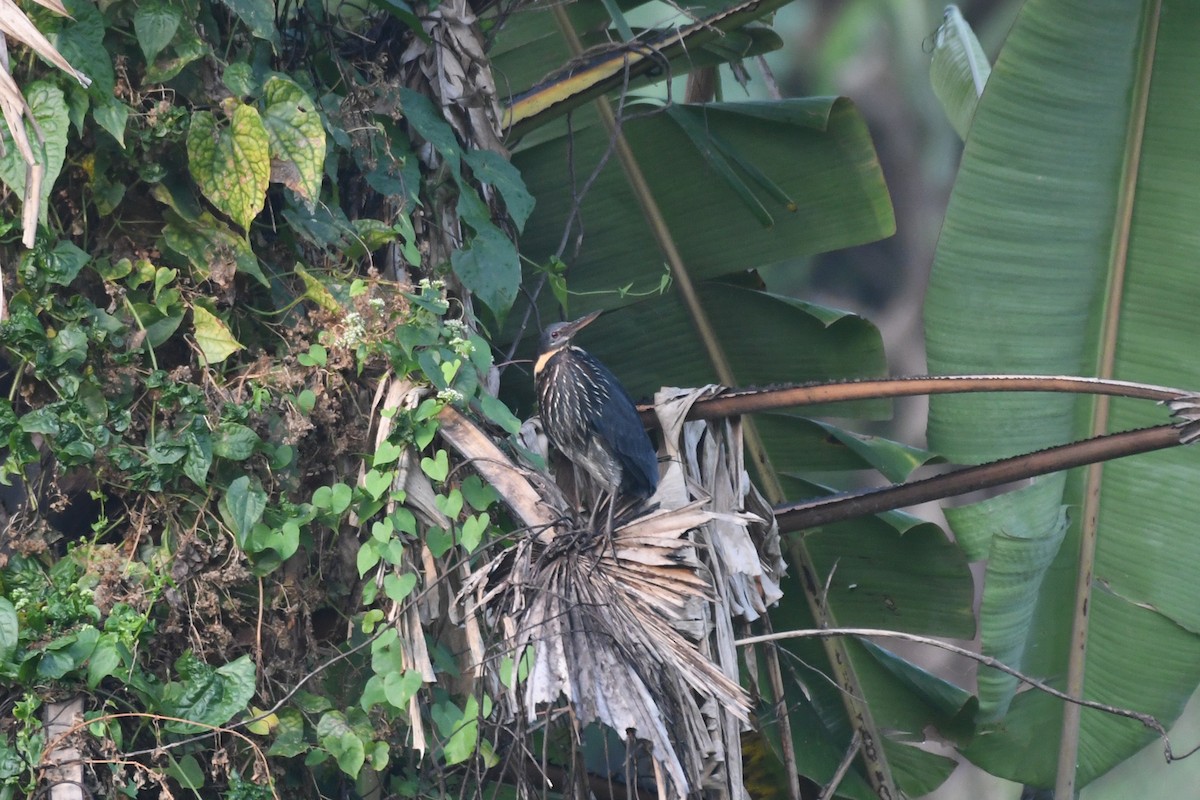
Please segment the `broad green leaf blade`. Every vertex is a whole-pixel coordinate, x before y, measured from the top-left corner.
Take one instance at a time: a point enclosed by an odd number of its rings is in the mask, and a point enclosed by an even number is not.
[[[1200,386],[1200,362],[1195,356],[1200,280],[1194,261],[1200,212],[1200,108],[1191,99],[1198,63],[1190,31],[1200,24],[1200,7],[1190,4],[1029,0],[997,61],[975,116],[935,261],[926,311],[929,360],[934,372],[1024,372],[1098,374],[1111,356],[1111,377],[1184,386]],[[1200,552],[1192,504],[1200,477],[1200,458],[1184,449],[1104,465],[1085,689],[1086,697],[1155,714],[1169,725],[1200,678],[1195,653],[1200,625],[1200,587],[1193,578]],[[933,398],[929,432],[932,446],[958,461],[979,461],[1077,438],[1091,431],[1093,402],[1062,396]],[[1064,544],[1047,572],[1023,637],[1038,650],[1035,675],[1061,684],[1065,672],[1078,542],[1083,473],[1070,473],[1061,492],[1030,500],[1022,515],[1026,526],[1047,525],[1065,503],[1073,514]],[[978,764],[1003,776],[1040,785],[1052,784],[1062,704],[1023,692],[1000,724],[967,752]],[[1133,753],[1149,736],[1137,726],[1084,712],[1077,779],[1083,785]],[[1161,422],[1162,412],[1130,402],[1114,402],[1109,427],[1117,429]],[[1007,623],[987,612],[980,621],[985,649]]]
[[[152,63],[159,53],[172,42],[182,20],[182,12],[178,7],[164,3],[159,0],[154,1],[141,5],[135,13],[133,20],[135,36],[147,62]]]
[[[980,615],[986,626],[982,652],[1016,669],[1042,673],[1055,665],[1037,658],[1038,642],[1027,639],[1038,607],[1039,592],[1065,536],[1067,525],[1067,508],[1053,501],[1062,497],[1063,476],[1055,476],[1010,495],[1002,495],[974,505],[946,510],[947,518],[967,552],[989,560]],[[993,721],[1003,716],[1020,685],[1015,677],[991,670],[981,670],[978,679],[982,719]],[[1027,515],[1031,508],[1047,515],[1046,519],[1030,519]]]
[[[46,170],[41,189],[39,218],[43,223],[47,220],[48,199],[64,164],[69,125],[68,111],[62,90],[47,81],[37,81],[26,87],[25,94],[36,128],[27,121],[23,123],[35,158]],[[5,126],[0,134],[0,143],[3,147],[3,153],[0,157],[0,178],[19,198],[24,194],[26,182],[26,165],[18,147],[14,143],[10,130]],[[43,138],[39,143],[38,130]]]
[[[719,103],[680,109],[717,134],[798,203],[794,210],[752,181],[746,184],[776,221],[765,229],[738,192],[716,173],[677,124],[664,113],[630,121],[623,128],[693,280],[714,277],[882,238],[895,231],[888,192],[865,124],[854,105],[844,99],[824,98],[774,103]],[[568,286],[574,293],[607,292],[629,285],[634,293],[654,290],[662,274],[662,257],[619,165],[611,158],[582,202],[580,217],[585,241],[578,258],[569,261]],[[538,202],[521,239],[521,252],[542,264],[558,249],[573,201],[567,138],[561,135],[514,155],[514,161]],[[583,181],[608,146],[608,137],[598,125],[575,131],[573,144],[574,172]],[[633,301],[634,297],[609,294],[590,298],[590,307],[613,307]],[[551,315],[549,300],[542,308]]]
[[[203,111],[194,113],[187,135],[189,169],[204,195],[219,209],[228,215],[244,229],[248,229],[251,222],[262,209],[271,172],[270,157],[270,140],[257,109],[231,100],[233,106],[228,125],[218,122],[211,112]]]
[[[934,50],[930,66],[930,78],[933,89],[955,131],[965,141],[979,98],[982,94],[991,71],[989,63],[977,38],[963,17],[957,6],[951,5],[946,8],[942,24],[937,31]]]

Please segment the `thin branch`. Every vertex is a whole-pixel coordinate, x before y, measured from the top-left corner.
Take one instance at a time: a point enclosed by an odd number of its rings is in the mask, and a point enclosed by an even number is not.
[[[839,495],[775,507],[776,516],[781,532],[792,532],[854,518],[941,499],[1075,467],[1181,445],[1181,429],[1172,424],[1097,437],[964,469],[946,474],[889,487]]]
[[[790,384],[757,388],[731,389],[710,398],[697,400],[686,419],[693,420],[721,418],[801,406],[924,395],[984,392],[1033,392],[1097,394],[1149,400],[1166,403],[1188,394],[1183,390],[1157,385],[1085,377],[1028,375],[958,375],[954,376],[920,376],[819,383]],[[644,405],[639,407],[644,424],[656,425],[652,406]]]
[[[1069,703],[1137,721],[1160,736],[1166,742],[1168,757],[1172,759],[1169,739],[1166,729],[1153,715],[1093,701],[1075,698],[992,657],[933,638],[890,630],[864,628],[837,628],[833,629],[801,629],[747,637],[735,641],[735,645],[744,646],[765,642],[799,638],[829,638],[846,636],[892,638],[932,646],[973,660],[984,666],[1003,672],[1038,690]]]

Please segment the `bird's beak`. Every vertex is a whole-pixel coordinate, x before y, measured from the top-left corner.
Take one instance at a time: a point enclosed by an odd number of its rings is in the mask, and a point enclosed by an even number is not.
[[[600,317],[603,312],[598,310],[567,324],[565,331],[567,335],[568,340],[585,327]]]

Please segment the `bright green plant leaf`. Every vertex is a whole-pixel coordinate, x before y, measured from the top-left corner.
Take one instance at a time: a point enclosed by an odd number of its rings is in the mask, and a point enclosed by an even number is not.
[[[484,511],[499,499],[498,494],[490,485],[486,484],[476,475],[469,475],[463,481],[460,487],[463,496],[467,503],[476,511]]]
[[[91,260],[89,255],[73,243],[63,240],[56,243],[50,251],[44,254],[30,253],[26,262],[41,273],[41,277],[51,283],[62,286],[68,285],[74,280],[85,265]]]
[[[226,492],[221,502],[220,508],[225,521],[233,531],[240,541],[244,541],[254,526],[261,518],[267,503],[267,498],[262,489],[252,485],[249,476],[242,476],[232,482]]]
[[[253,219],[263,208],[270,175],[270,140],[257,109],[231,100],[232,108],[228,124],[219,123],[211,112],[201,111],[194,114],[187,134],[187,147],[190,172],[203,193],[215,206],[228,215],[244,229],[248,229]]]
[[[105,98],[101,101],[96,103],[93,109],[93,119],[123,147],[125,146],[125,130],[130,111],[129,106],[115,98]]]
[[[372,469],[365,474],[363,486],[373,499],[377,500],[385,494],[391,487],[395,475],[391,472],[382,472]]]
[[[442,513],[451,518],[456,518],[463,508],[463,498],[461,492],[456,489],[452,489],[447,495],[436,495],[434,499],[435,505]]]
[[[403,452],[403,448],[401,446],[385,440],[379,444],[373,456],[372,463],[376,469],[396,462]]]
[[[26,132],[35,157],[45,168],[40,205],[40,219],[43,224],[47,221],[48,199],[64,163],[69,125],[68,110],[62,90],[49,82],[35,81],[23,89],[38,130],[25,121]],[[0,135],[4,155],[0,155],[0,179],[19,197],[23,196],[26,183],[26,164],[6,125]]]
[[[396,603],[403,603],[415,587],[417,582],[417,576],[413,573],[406,573],[399,575],[389,573],[384,579],[384,590],[389,599]]]
[[[1200,23],[1200,9],[1184,3],[1159,16],[1157,3],[1031,0],[1023,5],[976,110],[936,255],[925,311],[929,361],[933,372],[1091,374],[1177,386],[1200,386],[1200,363],[1192,352],[1200,284],[1192,255],[1200,206],[1200,164],[1186,148],[1200,130],[1200,107],[1191,101],[1195,47],[1186,30]],[[1089,699],[1146,712],[1170,726],[1200,679],[1200,590],[1192,567],[1200,557],[1190,500],[1200,479],[1200,463],[1193,452],[1177,450],[1104,464],[1095,519],[1097,548],[1089,613],[1084,695]],[[1061,546],[1044,573],[1032,610],[985,605],[980,621],[984,653],[1021,651],[1025,671],[1062,687],[1067,667],[1085,489],[1083,470],[1059,479],[1060,491],[1029,492],[1020,505],[1018,541],[1004,540],[978,513],[961,533],[979,553],[1003,547],[1033,549],[1049,541],[1066,505],[1070,522]],[[1094,400],[1066,396],[980,396],[931,399],[930,444],[957,462],[980,461],[1055,444],[1091,434],[1099,410]],[[1001,776],[1045,787],[1054,783],[1063,704],[1035,691],[1014,696],[1009,711],[966,752],[976,763]],[[1076,779],[1083,786],[1139,749],[1153,735],[1135,723],[1084,710]],[[1105,429],[1118,430],[1162,422],[1161,412],[1130,401],[1113,403]],[[1016,594],[1014,560],[1032,556],[1015,549],[984,577]],[[1025,586],[1037,579],[1027,570]]]
[[[98,642],[88,661],[87,687],[94,689],[102,679],[114,674],[123,661],[120,647],[114,634],[105,633]]]
[[[253,661],[246,655],[215,669],[190,653],[186,653],[176,661],[176,669],[180,676],[180,681],[168,683],[164,688],[161,703],[164,713],[208,725],[222,725],[247,708],[255,690],[255,670]],[[198,732],[197,727],[168,722],[167,727],[178,732]]]
[[[262,120],[270,140],[271,179],[287,186],[303,198],[311,210],[319,194],[326,148],[324,128],[311,100],[295,82],[273,75],[265,84],[264,111]]]
[[[440,482],[445,480],[449,470],[449,466],[447,454],[444,450],[439,450],[433,458],[426,457],[421,459],[421,467],[423,472],[434,481]]]
[[[406,670],[402,672],[389,672],[383,676],[383,691],[388,702],[398,709],[407,711],[409,702],[420,688],[423,682],[420,673],[415,670]]]
[[[966,139],[979,98],[982,94],[991,71],[989,62],[977,38],[955,4],[945,9],[943,21],[937,32],[930,68],[930,77],[934,92],[960,138]]]
[[[194,335],[201,354],[202,364],[211,365],[219,363],[243,347],[235,338],[224,322],[202,306],[196,305],[192,307],[193,317]]]
[[[443,754],[447,764],[455,764],[463,762],[472,756],[478,742],[478,726],[479,706],[474,696],[469,696],[466,701],[465,710],[460,710],[453,702],[445,701],[435,704],[432,709],[432,715],[439,732],[444,737]]]
[[[373,540],[370,540],[358,548],[356,556],[356,567],[360,578],[377,565],[381,559],[381,552],[379,544]]]
[[[464,520],[460,528],[460,545],[469,553],[474,552],[481,542],[485,531],[490,523],[490,515],[485,512],[478,515],[471,515]]]
[[[139,45],[148,63],[153,61],[157,56],[173,39],[182,19],[182,13],[178,7],[155,0],[141,5],[133,15],[134,31]]]
[[[357,777],[365,760],[365,751],[362,739],[354,730],[341,712],[331,711],[323,715],[317,726],[317,734],[322,746],[332,754],[343,772],[352,777]]]
[[[4,597],[0,597],[0,664],[8,662],[15,652],[18,644],[19,624],[16,611],[11,601]]]
[[[187,446],[187,454],[184,461],[183,470],[185,475],[200,488],[205,488],[207,481],[207,475],[212,463],[213,453],[211,437],[207,431],[199,432],[190,429],[184,436]]]

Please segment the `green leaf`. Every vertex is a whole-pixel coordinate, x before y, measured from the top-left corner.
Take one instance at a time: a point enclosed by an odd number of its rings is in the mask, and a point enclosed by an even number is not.
[[[211,466],[213,455],[211,436],[206,431],[202,432],[191,431],[185,437],[187,444],[187,454],[183,467],[184,474],[198,486],[203,489],[206,485],[208,472]]]
[[[255,524],[260,520],[267,505],[267,498],[263,489],[251,485],[250,476],[242,476],[231,483],[221,501],[220,508],[223,517],[240,542],[245,540]]]
[[[64,5],[72,18],[63,23],[63,27],[55,42],[58,50],[75,68],[85,73],[93,81],[87,92],[93,98],[111,97],[115,84],[112,54],[105,47],[104,40],[106,29],[104,18],[97,6],[88,0],[64,0]]]
[[[163,230],[164,241],[169,248],[183,256],[197,273],[198,279],[208,279],[213,272],[222,272],[227,269],[230,261],[238,272],[254,277],[263,287],[270,286],[258,263],[258,259],[250,245],[243,237],[237,235],[225,224],[206,211],[193,220],[184,220],[177,215],[168,215],[168,224]]]
[[[490,523],[490,515],[485,512],[480,514],[467,517],[463,522],[460,529],[460,545],[469,553],[474,552],[482,540],[483,534]]]
[[[711,170],[707,160],[674,120],[662,114],[627,121],[624,130],[693,280],[701,280],[882,238],[894,232],[895,223],[887,190],[866,124],[853,104],[846,99],[822,98],[767,103],[712,103],[701,106],[683,106],[681,112],[697,120],[774,183],[785,197],[795,198],[795,208],[759,186],[758,201],[770,211],[775,224],[765,229],[735,188]],[[649,291],[658,283],[659,271],[647,269],[647,256],[659,250],[616,159],[609,161],[584,199],[580,210],[587,232],[587,244],[570,267],[570,288],[575,293],[609,292],[601,305],[609,308],[638,301],[612,294],[616,287],[631,285],[638,291]],[[565,130],[548,140],[514,153],[513,161],[537,202],[520,241],[522,254],[536,263],[547,263],[558,250],[566,221],[574,206],[571,181],[564,179],[564,165],[572,158],[580,175],[589,172],[608,147],[609,138],[600,125],[590,125],[567,136]],[[542,308],[542,319],[556,318],[548,297]]]
[[[417,575],[410,572],[402,575],[388,574],[384,577],[384,590],[387,597],[397,604],[403,603],[411,593],[417,583]]]
[[[443,755],[447,764],[451,765],[464,762],[473,755],[478,741],[478,726],[479,706],[475,696],[467,697],[465,710],[460,710],[453,702],[445,701],[435,704],[432,708],[432,715],[439,732],[444,739]]]
[[[106,98],[96,103],[93,109],[93,119],[106,131],[124,148],[125,144],[124,137],[126,126],[130,111],[129,106],[115,98]]]
[[[279,46],[279,37],[275,24],[275,4],[270,0],[223,0],[225,5],[243,22],[255,37],[268,41],[277,47]]]
[[[471,168],[476,179],[485,184],[493,186],[501,195],[504,200],[506,209],[518,231],[522,230],[534,207],[535,201],[527,189],[518,170],[505,158],[500,154],[490,150],[469,150],[464,153],[463,159]]]
[[[16,651],[19,639],[19,623],[17,613],[11,601],[4,597],[0,597],[0,665],[9,662]]]
[[[44,279],[51,283],[62,286],[70,285],[82,269],[91,259],[87,253],[69,241],[64,240],[55,243],[53,249],[43,257],[35,261],[36,268],[41,272]]]
[[[24,93],[37,128],[29,121],[23,122],[35,159],[46,168],[41,191],[39,220],[46,224],[49,196],[64,164],[69,124],[68,111],[63,92],[50,82],[36,81],[25,86]],[[23,196],[26,184],[26,164],[6,125],[0,138],[4,153],[0,157],[0,179],[19,197]]]
[[[326,148],[324,128],[311,100],[296,83],[278,76],[273,76],[265,83],[265,108],[263,120],[270,141],[271,179],[287,186],[303,198],[311,210],[314,206],[319,194]]]
[[[399,445],[385,440],[378,445],[372,459],[372,464],[375,469],[397,462],[404,449]]]
[[[268,752],[268,756],[278,756],[286,758],[293,757],[308,750],[309,746],[305,740],[303,716],[299,710],[292,708],[286,708],[277,712],[278,722],[274,729],[275,738]]]
[[[991,71],[989,62],[977,38],[955,4],[945,8],[943,21],[937,32],[930,68],[930,76],[933,89],[955,130],[962,139],[966,138],[979,98],[982,94]]]
[[[173,57],[158,59],[147,67],[145,79],[147,83],[163,83],[179,75],[182,70],[190,64],[210,54],[210,47],[188,26],[181,26],[180,33],[182,38],[174,43],[173,49],[174,53]]]
[[[93,690],[102,679],[114,674],[123,661],[116,635],[107,632],[101,638],[88,661],[87,686]]]
[[[202,306],[196,305],[192,308],[195,340],[200,350],[202,365],[206,366],[219,363],[235,352],[243,347],[234,337],[225,323]]]
[[[516,297],[521,278],[520,261],[516,248],[510,239],[495,225],[488,222],[479,224],[467,247],[456,250],[451,254],[451,263],[455,273],[462,281],[465,287],[472,291],[500,319],[504,318]]]
[[[182,788],[193,791],[203,788],[205,781],[205,774],[204,770],[194,756],[189,754],[181,756],[177,761],[168,754],[171,763],[164,769],[165,773],[179,782]]]
[[[381,559],[381,552],[377,543],[372,539],[360,546],[356,555],[356,567],[360,578],[377,565]]]
[[[263,208],[270,175],[270,139],[257,110],[250,106],[229,100],[232,109],[229,125],[219,124],[211,112],[201,111],[194,114],[187,134],[187,149],[190,172],[204,195],[219,209],[228,215],[244,229],[248,229],[253,219]]]
[[[462,494],[467,503],[476,511],[483,511],[499,500],[498,494],[490,485],[486,484],[476,475],[469,475],[463,481],[460,488]]]
[[[373,499],[377,500],[381,497],[390,489],[395,475],[391,472],[383,472],[373,469],[367,472],[364,477],[364,487]]]
[[[924,313],[931,372],[1090,374],[1176,386],[1200,386],[1200,362],[1194,357],[1195,313],[1200,294],[1194,247],[1200,204],[1200,164],[1187,149],[1200,131],[1200,108],[1192,101],[1195,46],[1187,31],[1200,23],[1200,6],[1179,5],[1159,19],[1156,4],[1074,0],[1031,0],[1023,4],[976,110],[938,247]],[[1176,450],[1105,463],[1097,490],[1096,552],[1089,612],[1085,698],[1149,713],[1169,727],[1200,680],[1200,589],[1193,568],[1200,555],[1192,503],[1200,472],[1195,452]],[[1002,648],[1022,652],[1023,671],[1061,686],[1067,669],[1087,483],[1080,469],[1027,493],[1008,513],[1012,531],[963,530],[976,552],[1008,550],[984,578],[1015,596],[1045,568],[1035,600],[1016,610],[989,603],[980,614],[984,652]],[[1080,438],[1099,426],[1096,400],[1073,396],[980,396],[930,399],[930,444],[957,462],[982,461]],[[1034,691],[1015,695],[1007,714],[966,750],[970,758],[998,776],[1042,786],[1054,784],[1063,705]],[[1076,781],[1083,786],[1141,748],[1152,735],[1132,722],[1084,710]],[[1122,430],[1163,422],[1161,411],[1133,401],[1113,401],[1104,430]],[[1049,566],[1044,561],[1063,505],[1070,509],[1068,529]],[[988,691],[993,713],[1004,695]]]
[[[516,417],[504,402],[490,394],[484,392],[480,397],[480,406],[486,417],[511,435],[517,434],[521,427],[521,420]]]
[[[182,13],[178,7],[155,0],[138,7],[133,20],[135,36],[147,62],[153,62],[157,56],[173,39],[182,19]]]
[[[413,670],[406,670],[402,672],[390,672],[383,676],[383,691],[388,702],[397,709],[408,711],[408,703],[420,688],[423,682],[420,672]]]
[[[365,760],[365,751],[362,739],[353,729],[341,712],[331,711],[323,715],[317,726],[317,735],[321,743],[337,761],[340,769],[351,777],[357,777]]]
[[[167,684],[163,690],[161,706],[165,714],[212,726],[222,725],[246,709],[255,692],[255,666],[249,655],[244,655],[234,661],[214,669],[189,652],[179,658],[175,664],[182,680]],[[176,723],[167,723],[168,728],[177,732],[196,732],[200,730],[194,726]]]
[[[433,480],[439,482],[444,481],[448,474],[449,468],[447,452],[439,449],[433,458],[426,457],[421,459],[421,467],[423,472]]]
[[[239,423],[225,422],[220,427],[213,442],[213,454],[220,457],[236,461],[244,460],[253,454],[262,439],[252,429]]]

